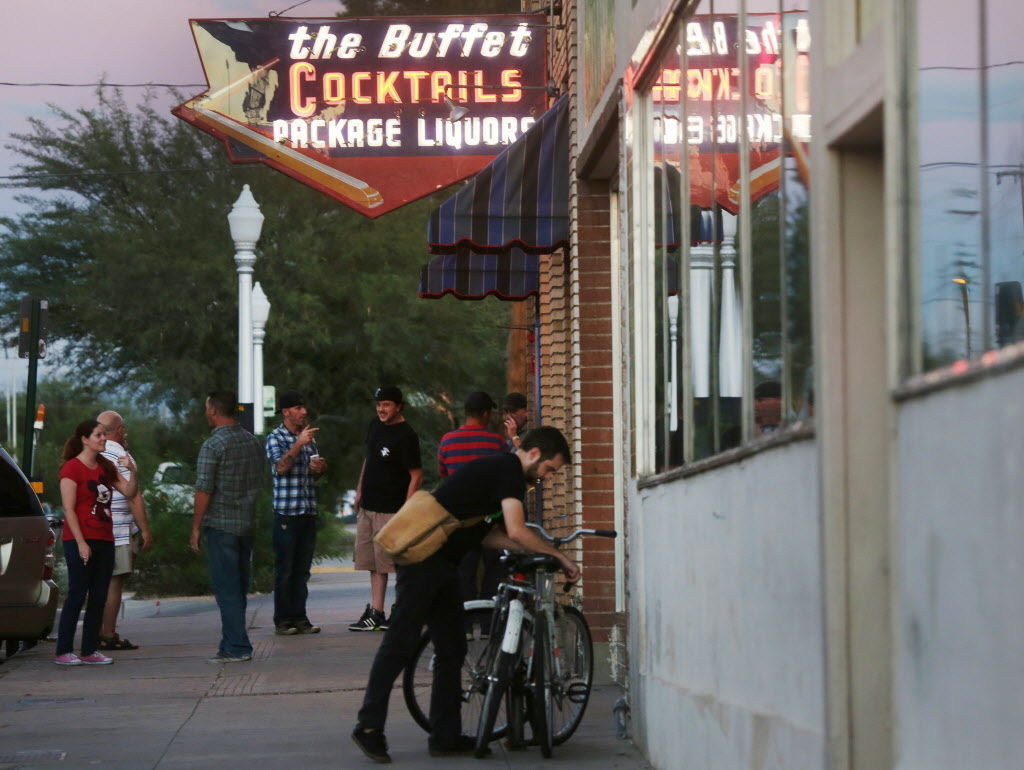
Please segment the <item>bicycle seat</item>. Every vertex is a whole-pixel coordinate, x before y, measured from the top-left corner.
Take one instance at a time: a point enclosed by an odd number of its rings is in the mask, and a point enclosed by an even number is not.
[[[539,569],[543,569],[553,571],[561,570],[561,562],[556,558],[547,554],[511,552],[502,557],[510,571],[522,570],[520,571],[533,571]]]

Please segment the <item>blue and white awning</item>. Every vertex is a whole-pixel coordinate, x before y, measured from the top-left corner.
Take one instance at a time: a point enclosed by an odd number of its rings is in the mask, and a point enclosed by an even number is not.
[[[432,213],[428,225],[428,251],[441,255],[422,268],[419,296],[433,298],[449,293],[464,299],[479,299],[490,294],[506,299],[519,299],[537,292],[537,255],[551,253],[569,244],[569,177],[568,172],[569,104],[567,95],[562,97],[524,134]]]

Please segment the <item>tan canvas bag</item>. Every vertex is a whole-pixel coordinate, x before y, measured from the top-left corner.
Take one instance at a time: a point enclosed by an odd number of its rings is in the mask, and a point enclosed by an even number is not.
[[[420,490],[413,494],[375,536],[373,540],[401,566],[420,562],[438,551],[447,540],[451,532],[462,527],[473,526],[485,518],[480,516],[460,521],[450,514],[428,491]]]

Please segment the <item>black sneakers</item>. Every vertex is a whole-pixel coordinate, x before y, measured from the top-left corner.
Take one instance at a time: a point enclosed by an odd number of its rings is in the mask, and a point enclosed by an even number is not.
[[[387,624],[384,614],[380,611],[372,608],[368,603],[363,614],[359,620],[347,627],[351,631],[369,631],[386,630]]]
[[[382,730],[376,729],[364,729],[358,724],[352,733],[352,739],[368,758],[379,763],[391,763],[387,742]]]
[[[395,609],[395,604],[392,604],[390,613],[379,625],[379,630],[385,631],[389,628],[391,620],[393,617]]]

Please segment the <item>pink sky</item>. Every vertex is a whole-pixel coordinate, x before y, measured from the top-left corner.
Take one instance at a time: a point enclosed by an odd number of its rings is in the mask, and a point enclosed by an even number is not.
[[[271,11],[281,12],[295,0],[131,0],[30,0],[5,4],[4,23],[0,25],[1,81],[19,83],[34,82],[93,83],[104,77],[110,83],[139,83],[152,82],[184,84],[205,82],[187,22],[189,18],[231,18],[264,17]],[[47,117],[47,102],[71,109],[95,104],[92,88],[33,88],[0,86],[0,144],[8,144],[11,131],[24,131],[26,117]],[[288,12],[288,16],[333,16],[341,7],[339,0],[313,0]],[[0,190],[0,216],[25,211],[14,199],[11,190]],[[12,175],[17,156],[6,149],[0,149],[0,176]],[[126,97],[139,92],[143,89],[126,89]]]

